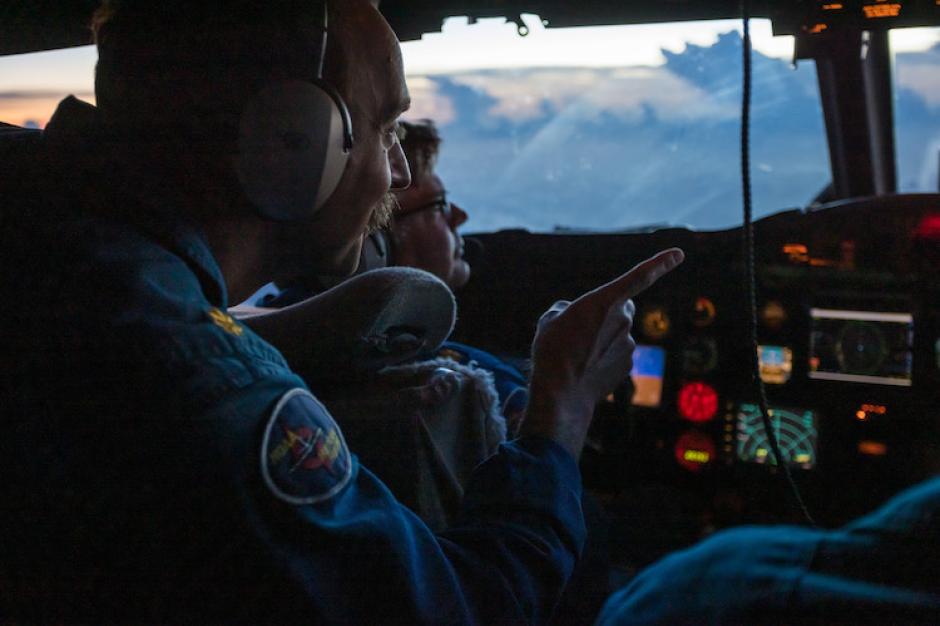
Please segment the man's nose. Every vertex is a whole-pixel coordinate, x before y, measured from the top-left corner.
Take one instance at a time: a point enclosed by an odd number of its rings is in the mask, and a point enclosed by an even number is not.
[[[455,229],[466,222],[468,219],[468,214],[464,210],[454,203],[451,203],[450,212],[451,216],[450,223],[451,227]]]
[[[411,174],[409,165],[400,144],[396,141],[394,145],[389,150],[389,155],[388,155],[391,173],[391,190],[403,190],[408,188],[411,183]]]

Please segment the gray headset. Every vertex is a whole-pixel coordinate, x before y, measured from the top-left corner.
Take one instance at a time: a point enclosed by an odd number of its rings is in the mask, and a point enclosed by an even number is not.
[[[343,174],[353,142],[352,125],[348,108],[335,88],[321,78],[327,44],[328,11],[327,2],[322,0],[322,10],[315,11],[322,20],[317,26],[318,40],[315,45],[316,57],[316,74],[313,79],[278,81],[262,89],[246,106],[240,118],[238,148],[235,168],[244,193],[263,217],[277,221],[293,221],[312,218],[335,190]]]

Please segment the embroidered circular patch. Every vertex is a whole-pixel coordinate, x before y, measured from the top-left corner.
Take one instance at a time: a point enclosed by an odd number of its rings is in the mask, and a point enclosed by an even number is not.
[[[349,452],[341,431],[324,406],[307,389],[295,388],[284,394],[275,406],[264,432],[261,453],[261,468],[264,481],[275,496],[291,504],[300,505],[317,503],[329,499],[346,486],[352,475],[352,464]]]

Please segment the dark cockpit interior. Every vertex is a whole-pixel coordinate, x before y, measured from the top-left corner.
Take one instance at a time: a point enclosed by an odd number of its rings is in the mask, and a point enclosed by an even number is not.
[[[774,34],[794,36],[794,61],[813,61],[828,153],[827,171],[817,172],[827,183],[801,206],[780,206],[764,212],[754,225],[755,314],[757,323],[757,365],[782,456],[809,512],[821,527],[836,527],[876,507],[900,490],[940,472],[940,199],[937,189],[910,192],[899,182],[896,133],[896,106],[889,36],[891,29],[940,25],[940,2],[926,1],[844,0],[840,2],[797,0],[786,2],[750,2],[751,16],[770,20]],[[581,461],[585,487],[600,503],[609,521],[610,561],[627,573],[722,529],[738,525],[806,521],[768,440],[751,363],[755,349],[749,334],[748,262],[742,225],[713,229],[668,225],[607,230],[569,228],[545,232],[518,227],[473,229],[466,234],[473,279],[456,295],[460,312],[453,339],[490,351],[526,371],[535,321],[556,300],[576,297],[666,247],[682,247],[685,264],[636,299],[634,368],[623,373],[623,383],[599,405]],[[547,29],[741,18],[740,2],[624,2],[540,0],[383,0],[379,7],[404,43],[441,30],[446,17],[505,18],[526,29],[522,14],[538,14]],[[0,56],[89,44],[87,19],[97,2],[44,2],[0,13]],[[737,176],[742,167],[737,154],[719,166]],[[741,215],[740,196],[727,209]]]

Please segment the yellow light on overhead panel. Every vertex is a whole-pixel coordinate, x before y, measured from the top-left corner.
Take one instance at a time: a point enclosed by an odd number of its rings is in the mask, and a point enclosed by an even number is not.
[[[808,248],[805,244],[793,243],[788,243],[783,245],[782,252],[788,257],[790,261],[800,263],[805,263],[809,262],[809,257]],[[824,30],[826,25],[818,25],[809,32],[820,32],[817,27],[822,26]]]
[[[899,15],[902,5],[899,3],[892,3],[888,4],[882,4],[867,6],[862,6],[866,19],[877,19],[891,17],[896,17]]]

